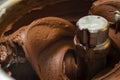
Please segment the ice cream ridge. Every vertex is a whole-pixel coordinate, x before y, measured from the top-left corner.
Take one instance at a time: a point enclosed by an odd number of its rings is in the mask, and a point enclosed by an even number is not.
[[[34,68],[41,80],[59,80],[57,79],[64,80],[69,79],[74,80],[78,77],[75,76],[78,76],[77,72],[79,69],[79,67],[77,67],[79,63],[77,61],[76,55],[74,50],[74,46],[73,39],[75,33],[76,27],[72,24],[66,20],[60,18],[54,17],[47,17],[45,18],[39,19],[34,21],[28,26],[23,27],[16,31],[12,34],[5,36],[4,35],[1,39],[1,62],[5,64],[4,65],[8,66],[4,63],[10,63],[10,62],[12,59],[14,63],[14,55],[23,57],[25,55],[26,57],[30,62]],[[22,48],[21,51],[19,51],[20,47]],[[8,64],[10,65],[12,64]]]

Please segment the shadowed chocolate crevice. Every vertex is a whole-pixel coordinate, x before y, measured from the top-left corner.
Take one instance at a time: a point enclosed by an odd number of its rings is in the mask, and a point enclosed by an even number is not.
[[[4,34],[4,36],[6,36],[13,33],[14,31],[15,33],[15,30],[11,30],[13,29],[6,31]]]
[[[12,75],[11,76],[17,80],[40,80],[37,75],[35,71],[34,71],[32,66],[31,65],[27,60],[25,63],[19,64],[21,63],[13,64],[13,65],[9,67],[10,72],[11,70]]]
[[[14,51],[16,51],[16,55],[19,56],[24,57],[25,59],[25,54],[23,49],[21,45],[20,46],[17,42],[13,42],[13,43],[15,46],[16,47],[13,49],[17,49]]]
[[[63,71],[70,80],[76,80],[77,78],[77,72],[78,68],[77,63],[77,59],[75,58],[77,58],[75,54],[75,51],[71,49],[69,50],[68,50],[64,56],[63,61]]]
[[[4,62],[0,63],[2,68],[7,72],[11,72],[11,76],[17,80],[39,80],[39,79],[37,75],[33,69],[30,63],[26,60],[24,51],[22,47],[23,46],[20,46],[17,42],[13,42],[13,46],[11,48],[13,53],[12,56],[8,56],[6,62]],[[6,68],[5,66],[9,64],[8,63],[11,59],[11,57],[13,61],[12,62],[11,61],[9,65],[11,65]],[[1,43],[2,45],[6,45],[6,43]],[[29,71],[29,75],[28,73]]]
[[[3,45],[7,48],[7,52],[10,52],[8,53],[10,54],[7,53],[7,57],[5,61],[4,63],[4,61],[2,62],[1,63],[3,68],[7,68],[8,67],[8,68],[14,64],[23,63],[26,61],[25,54],[23,48],[17,43],[15,42],[14,41],[12,46],[8,43],[1,44]],[[8,64],[9,62],[9,66],[6,65],[8,65]],[[8,44],[9,44],[9,45],[8,46]]]

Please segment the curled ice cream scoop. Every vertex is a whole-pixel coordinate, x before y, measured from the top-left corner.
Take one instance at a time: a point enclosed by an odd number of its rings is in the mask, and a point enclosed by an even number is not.
[[[7,34],[11,30],[6,30],[3,34],[2,38],[0,39],[6,39],[2,41],[6,43],[7,43],[12,51],[11,57],[20,57],[18,56],[24,57],[24,55],[27,59],[32,65],[34,69],[38,75],[40,79],[45,80],[59,80],[57,79],[64,80],[69,79],[71,80],[80,79],[83,71],[84,70],[81,64],[82,61],[79,61],[76,55],[74,46],[73,39],[76,29],[76,27],[68,21],[57,17],[45,17],[47,18],[43,18],[33,21],[30,25],[20,28],[12,33],[11,34]],[[11,58],[7,61],[9,62],[12,58]],[[13,59],[13,61],[16,61],[16,59]]]

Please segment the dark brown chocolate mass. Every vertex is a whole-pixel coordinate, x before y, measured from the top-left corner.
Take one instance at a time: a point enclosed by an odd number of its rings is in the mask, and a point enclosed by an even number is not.
[[[76,29],[70,22],[75,23],[81,17],[87,15],[93,0],[61,0],[57,1],[53,0],[30,0],[28,1],[23,1],[10,9],[6,15],[1,19],[0,25],[1,29],[0,30],[0,34],[2,33],[0,44],[0,48],[1,52],[5,53],[6,59],[3,54],[2,56],[4,57],[2,62],[3,66],[1,67],[5,67],[12,59],[13,64],[18,59],[17,64],[10,65],[10,70],[12,71],[12,75],[15,79],[20,80],[37,80],[41,79],[42,80],[85,80],[87,71],[86,66],[82,60],[82,58],[79,58],[76,54],[74,45],[73,41],[74,33]],[[119,0],[97,0],[93,5],[90,11],[91,13],[100,15],[106,18],[111,22],[114,22],[113,15],[113,11],[117,9],[119,10]],[[110,36],[117,45],[118,43],[117,47],[112,47],[110,52],[114,54],[113,55],[108,55],[113,57],[109,59],[107,64],[112,63],[113,66],[114,64],[112,60],[118,59],[117,60],[118,62],[120,54],[117,54],[117,59],[116,57],[116,53],[119,53],[118,49],[120,50],[119,34],[115,35],[114,30],[110,29]],[[40,79],[35,79],[37,78],[37,77],[35,73],[36,71],[39,78]],[[80,53],[84,53],[83,50],[80,50]],[[49,16],[58,16],[56,17],[48,17]],[[10,55],[14,53],[16,54],[14,55]],[[88,55],[89,58],[92,55]],[[30,65],[27,61],[27,59],[30,63]],[[32,64],[33,69],[32,70],[31,65]],[[64,20],[65,19],[69,20],[68,21]],[[57,17],[61,17],[62,18],[57,18]],[[43,18],[43,17],[47,17],[47,18]],[[19,65],[20,62],[20,67]],[[81,78],[84,77],[83,79]]]
[[[27,59],[32,65],[37,74],[41,80],[66,80],[68,79],[73,80],[80,79],[82,74],[81,71],[83,70],[82,67],[85,64],[81,65],[82,63],[79,61],[77,59],[74,46],[73,39],[76,29],[76,27],[68,21],[61,18],[53,17],[45,17],[47,18],[42,18],[34,21],[29,25],[21,28],[11,34],[2,36],[1,41],[1,45],[3,45],[5,47],[10,47],[11,52],[9,60],[8,61],[7,58],[4,60],[7,60],[6,63],[10,63],[9,62],[12,58],[10,57],[16,57],[13,55],[20,56],[21,56]],[[21,47],[21,49],[19,48],[17,47]],[[14,58],[13,63],[15,60]],[[4,45],[5,43],[7,45]],[[4,44],[2,44],[3,42]],[[7,57],[9,57],[8,55]],[[12,64],[8,64],[10,65]]]

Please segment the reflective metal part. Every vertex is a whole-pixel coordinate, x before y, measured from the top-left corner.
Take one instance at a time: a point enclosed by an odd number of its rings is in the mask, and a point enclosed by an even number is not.
[[[22,0],[3,0],[1,1],[0,2],[1,6],[0,7],[0,18],[6,13],[6,9],[7,10],[13,6],[21,1]]]
[[[104,18],[100,16],[92,15],[88,15],[90,16],[87,16],[80,18],[78,22],[77,21],[77,25],[78,27],[77,32],[74,38],[74,42],[76,46],[77,54],[79,56],[83,58],[85,62],[86,66],[87,64],[88,76],[88,80],[90,80],[93,76],[104,68],[106,64],[106,57],[109,52],[110,47],[110,43],[111,43],[108,35],[109,27],[108,29],[109,24],[108,26],[108,21]]]
[[[102,47],[103,44],[107,44],[106,41],[107,43],[109,39],[108,34],[108,23],[106,19],[100,16],[93,15],[89,15],[89,16],[82,17],[77,23],[78,28],[79,30],[79,34],[77,35],[81,35],[80,38],[81,43],[80,41],[80,43],[84,46],[88,47],[89,48],[94,48],[96,50],[102,49],[103,45]]]
[[[9,76],[1,69],[0,70],[0,80],[16,80],[14,79]]]
[[[114,12],[115,16],[114,14],[115,22],[115,27],[116,25],[115,30],[116,30],[115,33],[118,33],[118,31],[120,24],[120,12],[118,11],[116,11]]]

